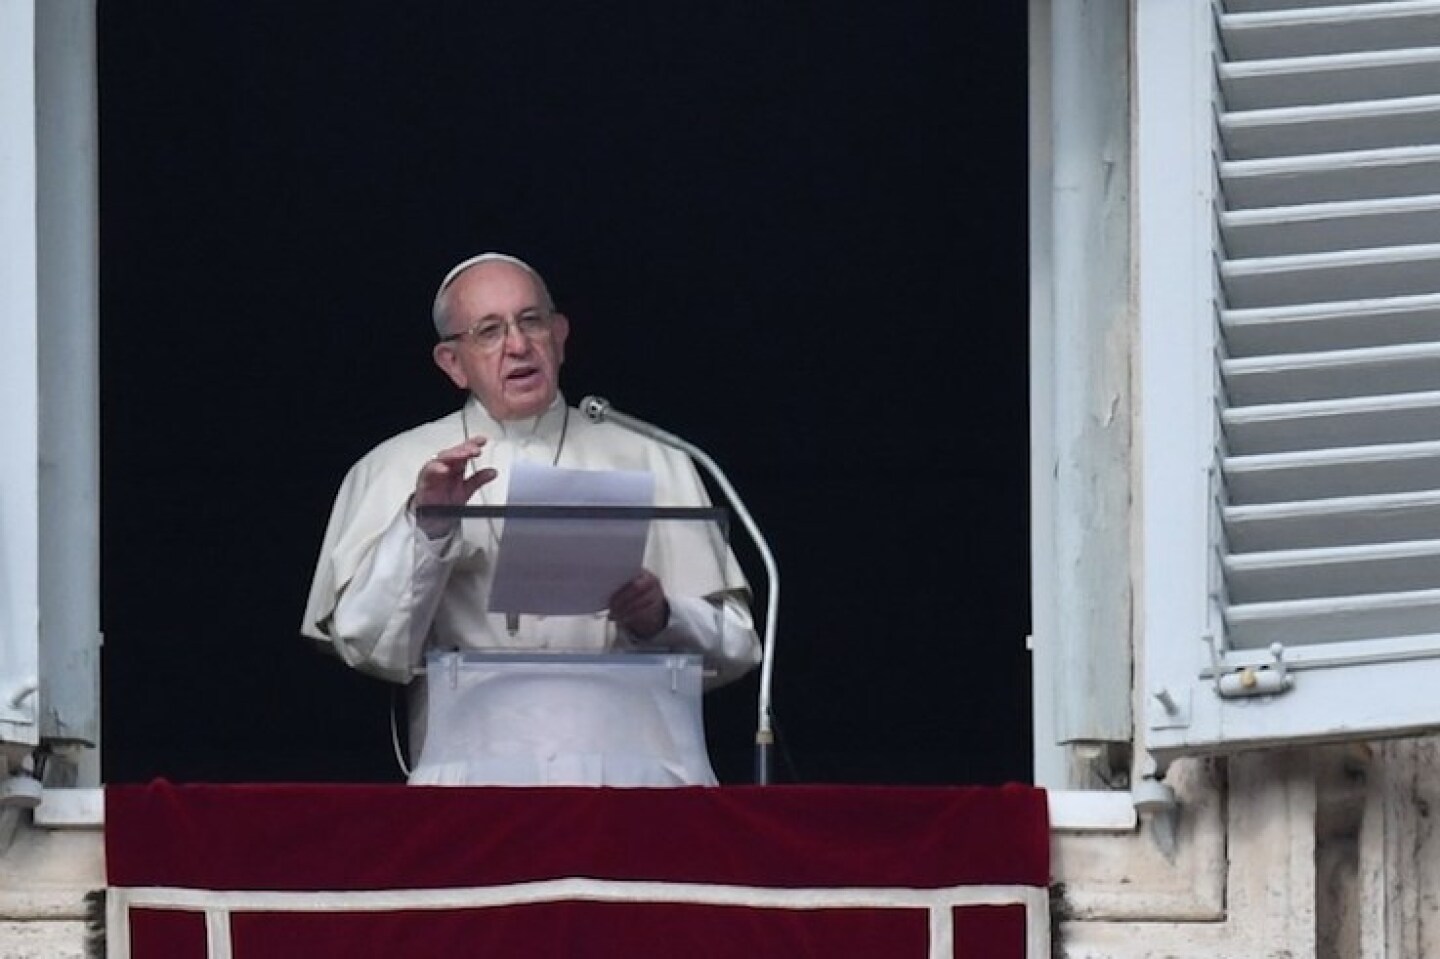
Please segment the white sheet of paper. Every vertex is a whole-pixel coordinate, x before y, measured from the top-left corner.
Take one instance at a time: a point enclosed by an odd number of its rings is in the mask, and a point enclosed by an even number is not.
[[[606,609],[614,592],[637,575],[642,567],[649,526],[649,520],[585,519],[510,519],[504,521],[489,601],[491,612],[578,616]],[[511,470],[507,502],[512,505],[653,506],[655,477],[646,471],[576,470],[519,462]]]

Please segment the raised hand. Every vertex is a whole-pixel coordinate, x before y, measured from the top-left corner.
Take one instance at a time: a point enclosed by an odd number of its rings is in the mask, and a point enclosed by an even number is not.
[[[496,478],[498,472],[492,468],[482,468],[467,476],[467,465],[481,454],[486,441],[484,437],[473,437],[458,445],[441,451],[423,465],[417,477],[414,499],[415,506],[465,504],[478,489]],[[447,517],[428,517],[420,516],[416,522],[428,537],[438,538],[448,535],[458,524],[458,519]]]

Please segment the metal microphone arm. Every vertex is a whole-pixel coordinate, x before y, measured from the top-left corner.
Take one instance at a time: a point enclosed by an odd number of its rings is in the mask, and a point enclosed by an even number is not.
[[[758,703],[755,774],[757,785],[771,784],[774,737],[771,709],[771,691],[776,627],[778,611],[779,573],[772,552],[738,493],[715,461],[697,446],[645,421],[617,411],[603,398],[589,395],[580,404],[580,411],[593,422],[608,422],[681,451],[700,464],[716,482],[728,500],[760,554],[767,575],[767,595]]]

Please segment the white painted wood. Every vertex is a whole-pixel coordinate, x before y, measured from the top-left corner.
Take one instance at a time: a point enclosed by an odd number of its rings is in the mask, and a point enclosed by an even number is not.
[[[1230,13],[1239,13],[1264,11],[1295,10],[1335,6],[1337,0],[1227,0],[1225,7]],[[1396,0],[1349,0],[1345,5],[1352,6],[1364,3],[1392,3]]]
[[[1330,153],[1335,151],[1426,146],[1433,143],[1435,119],[1440,116],[1440,96],[1425,96],[1224,113],[1218,123],[1225,142],[1225,155],[1233,161],[1279,155],[1288,156]]]
[[[1218,609],[1212,602],[1220,572],[1211,566],[1213,465],[1218,426],[1214,408],[1216,337],[1216,296],[1212,244],[1215,176],[1211,160],[1214,37],[1208,5],[1187,0],[1153,0],[1137,4],[1135,28],[1137,271],[1140,335],[1136,360],[1141,414],[1137,423],[1139,496],[1135,506],[1139,527],[1137,626],[1144,656],[1136,696],[1143,703],[1162,693],[1189,699],[1205,659],[1204,638],[1219,631]],[[1178,730],[1156,730],[1146,731],[1158,743],[1182,735]]]
[[[38,349],[38,249],[36,211],[35,22],[34,0],[0,0],[0,440],[5,452],[0,458],[0,742],[38,743],[39,678],[38,667],[39,595],[38,473],[39,425]]]
[[[94,741],[98,735],[98,354],[96,344],[96,225],[93,0],[0,0],[0,438],[6,454],[0,461],[0,741],[37,745],[42,735],[66,741]]]
[[[1240,552],[1276,548],[1300,548],[1433,538],[1440,534],[1440,491],[1416,492],[1339,498],[1300,503],[1292,502],[1225,507],[1223,513],[1230,548]]]
[[[1229,306],[1237,308],[1262,308],[1338,302],[1347,300],[1426,295],[1434,293],[1434,279],[1440,266],[1440,244],[1421,245],[1230,260],[1223,262],[1220,270]]]
[[[100,628],[98,226],[98,122],[95,0],[46,0],[36,6],[37,209],[39,368],[39,597],[41,605],[39,671],[44,709],[40,717],[42,739],[67,746],[98,743],[100,714],[99,663]],[[86,784],[98,784],[97,762],[86,765]],[[56,755],[57,764],[72,757]]]
[[[1130,307],[1129,261],[1127,50],[1128,20],[1125,0],[1032,6],[1032,131],[1037,152],[1031,168],[1032,230],[1031,376],[1033,649],[1037,782],[1051,787],[1084,786],[1083,767],[1061,743],[1086,748],[1095,743],[1127,742],[1133,727],[1127,692],[1130,671],[1129,490],[1124,481],[1130,441],[1130,347],[1133,329]]]
[[[1224,158],[1219,164],[1229,210],[1344,200],[1373,199],[1440,192],[1440,150],[1429,144],[1375,149],[1350,149],[1339,152],[1307,155],[1284,155],[1247,159]]]
[[[1272,59],[1283,57],[1301,57],[1364,50],[1400,49],[1440,44],[1440,5],[1432,0],[1403,0],[1390,3],[1335,4],[1299,9],[1259,9],[1252,12],[1227,14],[1220,18],[1220,27],[1229,58],[1233,60]]]
[[[1031,574],[1031,632],[1026,644],[1031,653],[1032,753],[1034,783],[1058,788],[1068,785],[1067,749],[1058,742],[1054,697],[1048,693],[1057,685],[1057,662],[1044,637],[1055,635],[1059,613],[1056,568],[1050,559],[1054,554],[1053,458],[1045,452],[1054,447],[1053,387],[1047,376],[1029,376]],[[1029,369],[1049,369],[1055,361],[1052,316],[1053,267],[1051,259],[1053,224],[1052,195],[1053,169],[1051,79],[1052,43],[1050,0],[1028,0],[1029,71],[1029,126],[1030,154],[1028,189],[1029,205]]]
[[[1440,92],[1440,46],[1393,50],[1363,51],[1323,56],[1225,62],[1218,70],[1222,91],[1229,110],[1242,111],[1317,104],[1347,100],[1369,100]]]
[[[1433,655],[1417,660],[1352,664],[1347,668],[1317,668],[1293,673],[1294,687],[1271,703],[1260,700],[1226,700],[1197,693],[1192,699],[1192,723],[1184,728],[1150,730],[1151,751],[1163,759],[1221,748],[1232,750],[1249,749],[1277,742],[1318,742],[1419,734],[1433,728],[1434,691],[1440,688],[1440,662]]]
[[[1356,249],[1430,242],[1440,233],[1440,195],[1423,194],[1406,196],[1327,201],[1275,206],[1221,213],[1220,222],[1228,255],[1236,258],[1318,252],[1339,249]]]
[[[1343,667],[1353,667],[1371,663],[1415,663],[1434,658],[1434,648],[1438,638],[1434,633],[1412,637],[1395,637],[1382,641],[1338,642],[1289,646],[1284,649],[1284,660],[1289,670],[1296,675],[1315,670],[1336,670],[1343,674]],[[1231,650],[1225,652],[1221,665],[1228,669],[1246,666],[1258,667],[1273,664],[1274,656],[1270,650]],[[1211,667],[1202,674],[1209,681],[1217,674]],[[1364,671],[1351,669],[1351,674]]]
[[[1136,55],[1142,66],[1137,138],[1141,161],[1140,193],[1166,194],[1140,209],[1140,285],[1159,263],[1181,272],[1160,274],[1169,287],[1191,290],[1218,274],[1216,298],[1194,294],[1186,304],[1159,295],[1142,317],[1142,381],[1144,498],[1140,508],[1155,535],[1145,539],[1144,576],[1161,569],[1170,586],[1145,593],[1145,675],[1139,695],[1147,702],[1161,693],[1184,708],[1147,712],[1147,742],[1163,763],[1190,750],[1247,748],[1285,736],[1307,742],[1440,726],[1440,704],[1419,685],[1440,676],[1440,293],[1440,47],[1426,31],[1440,28],[1440,3],[1411,0],[1333,8],[1255,1],[1237,13],[1217,3],[1219,38],[1197,19],[1189,35],[1214,53],[1217,69],[1178,66],[1178,17],[1147,32],[1150,16],[1169,9],[1165,3],[1139,2]],[[1205,135],[1184,134],[1180,121],[1147,125],[1145,79],[1172,109],[1217,118]],[[1218,270],[1182,254],[1176,229],[1215,251]],[[1220,178],[1212,213],[1180,205],[1206,194],[1207,174]],[[1170,174],[1146,185],[1146,151],[1155,151]],[[1189,496],[1214,502],[1201,537]],[[1234,671],[1259,667],[1259,683],[1236,682]],[[1294,672],[1282,683],[1273,648]],[[1147,215],[1166,228],[1147,241]],[[1364,647],[1379,671],[1366,676]],[[1152,55],[1161,59],[1150,74],[1142,67]],[[1232,185],[1245,199],[1231,209]],[[1392,693],[1392,682],[1417,684]]]
[[[1228,494],[1243,503],[1298,502],[1386,493],[1421,492],[1440,488],[1440,440],[1389,444],[1375,444],[1342,448],[1321,448],[1224,458],[1223,463]]]
[[[1328,445],[1338,447],[1357,446],[1367,442],[1378,444],[1424,442],[1433,436],[1435,423],[1440,416],[1440,390],[1379,396],[1363,396],[1258,405],[1224,410],[1222,416],[1228,451],[1234,455],[1321,449]]]
[[[1234,407],[1364,396],[1379,396],[1427,391],[1440,384],[1440,328],[1435,328],[1428,341],[1349,349],[1322,349],[1320,343],[1312,343],[1309,350],[1289,354],[1228,358],[1221,365],[1230,404]]]
[[[1440,540],[1420,540],[1400,543],[1317,548],[1310,550],[1285,550],[1226,556],[1225,564],[1230,601],[1238,605],[1256,602],[1289,600],[1316,595],[1335,596],[1377,592],[1389,588],[1418,590],[1440,579]]]

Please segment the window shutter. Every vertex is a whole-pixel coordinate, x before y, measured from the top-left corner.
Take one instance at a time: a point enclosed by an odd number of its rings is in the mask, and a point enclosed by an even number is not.
[[[1146,634],[1146,644],[1185,645],[1153,656],[1146,677],[1150,744],[1159,755],[1289,740],[1376,736],[1440,725],[1440,3],[1422,0],[1329,5],[1301,0],[1226,0],[1194,28],[1213,53],[1195,107],[1212,106],[1211,206],[1212,303],[1193,378],[1163,388],[1208,391],[1209,407],[1191,425],[1213,441],[1196,446],[1208,508],[1202,590],[1209,596],[1197,636]],[[1145,576],[1159,576],[1164,555],[1147,552]]]

